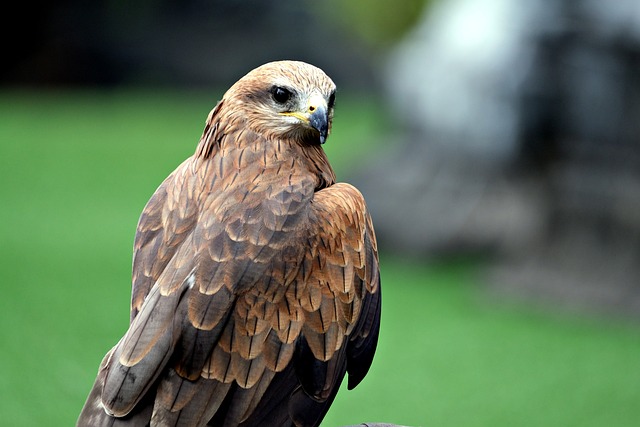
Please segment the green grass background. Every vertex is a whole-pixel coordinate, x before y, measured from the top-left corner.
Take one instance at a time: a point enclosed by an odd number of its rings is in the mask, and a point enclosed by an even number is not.
[[[10,426],[72,426],[92,383],[102,357],[127,328],[132,244],[138,215],[156,187],[195,147],[207,115],[221,94],[183,93],[168,91],[125,90],[45,92],[5,91],[0,94],[0,424]],[[500,304],[483,297],[474,262],[421,263],[403,259],[383,250],[381,260],[384,295],[381,339],[373,367],[364,382],[354,391],[341,390],[323,425],[333,426],[372,421],[420,426],[640,426],[640,331],[638,325],[616,320],[569,315],[518,304]],[[389,123],[375,98],[340,96],[333,134],[326,147],[340,178],[348,175],[378,150],[385,150],[382,136]]]

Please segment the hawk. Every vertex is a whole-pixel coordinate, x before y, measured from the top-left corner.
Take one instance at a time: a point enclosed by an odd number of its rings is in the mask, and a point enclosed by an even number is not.
[[[302,62],[280,60],[257,67],[232,86],[209,114],[195,154],[182,163],[157,189],[140,215],[134,246],[130,327],[105,357],[78,421],[79,426],[149,425],[154,426],[318,426],[328,410],[346,373],[349,390],[358,385],[370,369],[378,338],[381,303],[378,258],[373,225],[361,193],[349,184],[337,182],[322,146],[330,133],[335,101],[335,84],[321,69]]]

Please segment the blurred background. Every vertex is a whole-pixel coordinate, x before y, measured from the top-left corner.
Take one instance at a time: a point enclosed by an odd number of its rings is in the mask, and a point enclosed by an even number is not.
[[[12,3],[3,15],[4,65],[0,70],[0,321],[0,413],[6,426],[74,425],[104,354],[127,329],[132,245],[138,215],[158,184],[195,149],[207,114],[228,87],[252,68],[275,59],[298,59],[320,66],[335,80],[339,90],[333,133],[325,147],[340,180],[352,182],[363,191],[371,210],[379,240],[384,294],[381,339],[371,372],[357,390],[340,392],[324,423],[327,427],[375,421],[420,426],[636,426],[640,417],[640,10],[636,0],[608,3],[595,0],[410,0],[392,3],[379,0],[330,1],[145,1],[141,2],[69,0],[42,4]]]

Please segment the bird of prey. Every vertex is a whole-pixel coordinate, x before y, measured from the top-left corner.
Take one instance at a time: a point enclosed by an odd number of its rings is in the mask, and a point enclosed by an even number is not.
[[[326,414],[346,373],[349,390],[359,384],[370,368],[378,339],[381,303],[378,258],[374,229],[361,192],[347,183],[338,183],[322,147],[331,130],[335,98],[335,83],[320,69],[300,61],[278,61],[257,67],[232,86],[209,114],[195,154],[182,163],[156,190],[141,215],[135,236],[130,325],[124,336],[105,356],[77,424],[81,426],[259,426],[317,426]]]

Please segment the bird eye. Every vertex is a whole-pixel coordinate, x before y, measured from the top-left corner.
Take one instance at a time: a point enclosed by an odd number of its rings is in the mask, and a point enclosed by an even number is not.
[[[291,91],[282,87],[277,86],[273,86],[275,87],[272,87],[271,92],[273,99],[278,103],[283,104],[290,100],[293,95]]]
[[[335,103],[335,91],[333,91],[330,95],[328,102],[328,109],[330,110],[334,107]]]

